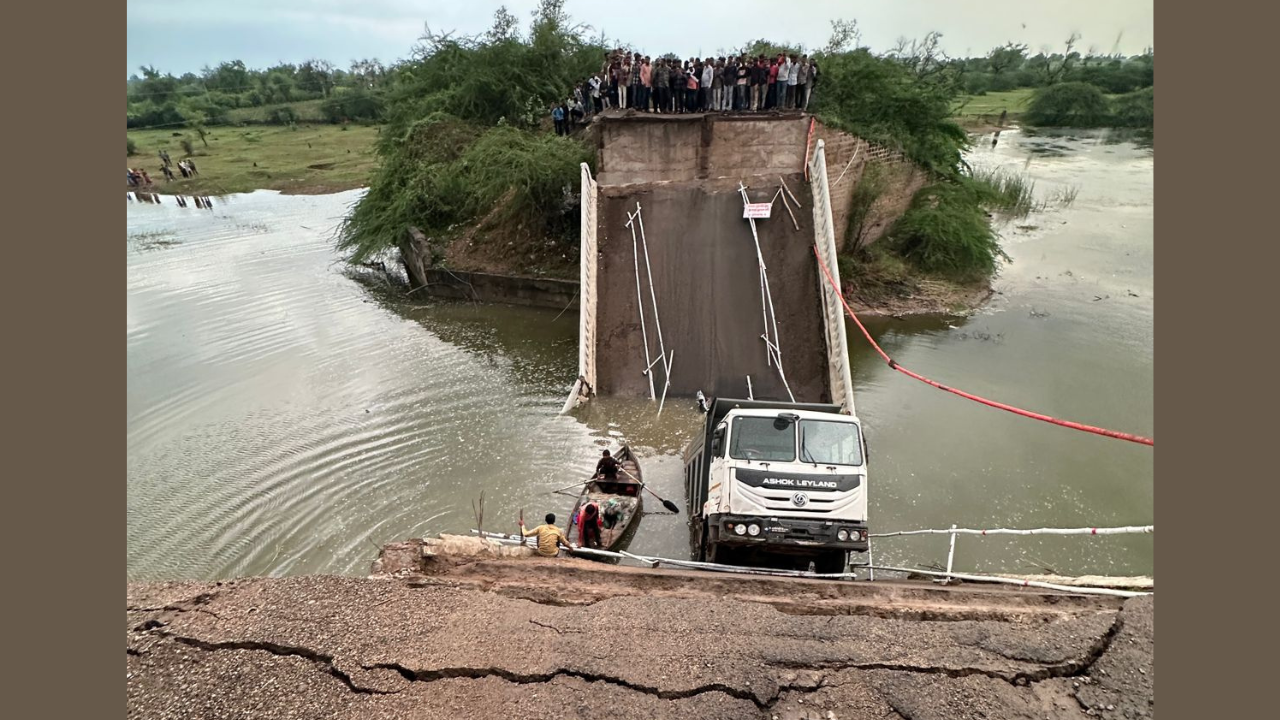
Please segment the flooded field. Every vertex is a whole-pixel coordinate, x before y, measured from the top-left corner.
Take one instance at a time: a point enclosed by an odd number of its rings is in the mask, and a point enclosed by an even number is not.
[[[576,371],[577,317],[571,312],[424,301],[347,275],[332,247],[331,231],[358,193],[306,197],[261,192],[215,200],[214,210],[131,204],[127,222],[127,576],[134,580],[318,573],[363,573],[383,541],[474,527],[471,503],[485,493],[485,529],[514,531],[521,507],[529,519],[570,510],[574,499],[549,492],[584,478],[602,448],[628,441],[640,451],[650,487],[683,507],[680,449],[701,422],[691,400],[669,400],[661,419],[648,402],[600,400],[567,417],[557,416]],[[982,312],[963,320],[881,320],[871,328],[897,362],[947,384],[1049,414],[1153,436],[1153,152],[1143,144],[1095,133],[1028,135],[1006,130],[992,148],[990,136],[978,142],[970,161],[1026,171],[1046,198],[1064,186],[1079,188],[1074,204],[1031,216],[1004,229],[1008,263],[995,285],[1001,294]],[[944,394],[890,370],[851,332],[857,398],[871,453],[871,521],[874,531],[941,527],[1145,524],[1153,521],[1153,450],[1037,423]],[[1152,537],[1117,538],[962,538],[956,567],[977,570],[1144,573],[1152,570]],[[654,513],[643,518],[632,550],[673,557],[687,553],[686,517]],[[874,547],[878,564],[945,562],[946,538],[880,540]]]

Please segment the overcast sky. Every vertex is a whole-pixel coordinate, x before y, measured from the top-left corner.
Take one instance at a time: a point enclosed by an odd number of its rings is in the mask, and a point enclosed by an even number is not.
[[[566,7],[573,19],[655,56],[672,50],[681,56],[718,54],[760,37],[817,48],[827,41],[832,18],[857,19],[864,44],[878,51],[890,48],[899,37],[915,38],[935,29],[943,33],[943,47],[952,55],[976,55],[1007,41],[1026,43],[1035,52],[1043,46],[1058,48],[1072,31],[1082,34],[1079,49],[1135,54],[1154,44],[1153,0],[735,0],[721,3],[684,0],[646,0],[632,3],[567,0]],[[236,58],[255,68],[319,57],[344,68],[356,58],[377,58],[385,63],[407,56],[427,22],[435,30],[456,30],[464,35],[478,33],[490,26],[495,8],[505,4],[526,29],[536,0],[215,0],[127,0],[127,74],[136,73],[143,64],[177,75]]]

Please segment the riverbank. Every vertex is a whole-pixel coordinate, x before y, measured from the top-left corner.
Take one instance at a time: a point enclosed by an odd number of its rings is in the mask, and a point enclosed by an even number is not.
[[[266,189],[292,194],[324,194],[364,187],[376,162],[374,146],[380,130],[377,126],[295,125],[293,126],[211,127],[206,135],[207,147],[193,131],[161,129],[128,131],[128,138],[135,142],[136,154],[125,159],[128,166],[147,170],[155,184],[148,191],[166,194],[197,195],[220,195]],[[177,180],[164,181],[158,154],[162,150],[168,151],[174,164],[186,156],[181,144],[184,138],[191,140],[199,176],[183,179],[174,167]]]
[[[1150,596],[1126,600],[964,585],[949,587],[911,581],[844,582],[732,576],[608,566],[583,559],[486,560],[442,568],[439,575],[369,578],[323,576],[245,579],[219,583],[129,584],[126,593],[127,706],[130,717],[370,718],[583,717],[842,718],[1079,717],[1084,710],[1101,717],[1150,718],[1154,709],[1154,600]]]
[[[993,297],[992,277],[957,278],[925,273],[891,252],[881,244],[875,244],[864,250],[857,259],[842,257],[841,274],[845,297],[851,307],[859,316],[902,317],[922,315],[959,316],[976,311]]]

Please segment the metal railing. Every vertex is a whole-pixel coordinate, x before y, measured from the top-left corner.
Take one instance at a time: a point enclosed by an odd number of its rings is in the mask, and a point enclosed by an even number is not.
[[[786,570],[766,568],[753,568],[698,561],[666,558],[589,548],[573,547],[573,554],[605,558],[631,560],[649,568],[657,568],[664,565],[676,568],[692,569],[743,575],[822,579],[856,579],[856,572],[826,574],[795,570]],[[852,566],[860,569],[917,574],[951,580],[960,580],[1039,588],[1071,593],[1114,596],[1127,598],[1151,594],[1147,592],[1098,587],[1067,585],[1033,580],[1009,578],[992,575],[931,571],[889,566],[879,566],[869,564]],[[472,533],[502,544],[517,545],[531,545],[530,541],[522,536],[488,532],[472,529]]]

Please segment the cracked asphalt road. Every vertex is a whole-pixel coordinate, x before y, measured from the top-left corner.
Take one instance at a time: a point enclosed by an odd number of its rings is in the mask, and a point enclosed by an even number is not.
[[[1154,600],[1071,596],[1012,589],[901,582],[845,583],[616,568],[577,560],[477,562],[434,577],[371,579],[322,576],[207,583],[130,584],[127,591],[126,628],[128,714],[137,718],[485,718],[495,717],[654,718],[940,718],[1151,717],[1154,712]]]

